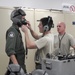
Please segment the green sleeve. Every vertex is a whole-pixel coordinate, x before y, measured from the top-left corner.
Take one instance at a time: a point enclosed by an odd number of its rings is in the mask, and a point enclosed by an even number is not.
[[[17,36],[15,31],[12,29],[11,29],[7,31],[6,36],[6,49],[5,50],[7,55],[9,56],[13,54],[15,54],[15,52],[16,40]]]

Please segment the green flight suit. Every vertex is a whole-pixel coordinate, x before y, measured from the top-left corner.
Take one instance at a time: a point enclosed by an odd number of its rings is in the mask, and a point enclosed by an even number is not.
[[[23,69],[26,74],[25,58],[25,51],[23,43],[21,34],[18,26],[13,24],[7,31],[6,34],[6,49],[5,50],[7,55],[10,57],[10,55],[14,54],[15,55],[17,60],[19,64]],[[11,64],[13,62],[10,60],[9,64]]]

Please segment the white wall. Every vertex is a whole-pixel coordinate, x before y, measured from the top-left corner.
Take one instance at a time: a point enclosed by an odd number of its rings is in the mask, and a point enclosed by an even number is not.
[[[8,62],[8,58],[5,53],[5,38],[6,40],[5,36],[6,30],[7,30],[9,26],[11,26],[10,16],[9,15],[11,11],[11,8],[10,10],[6,9],[0,8],[0,75],[4,75],[4,73],[3,73],[6,69],[7,64]]]
[[[63,13],[59,11],[60,12],[54,12],[47,10],[40,10],[36,9],[35,11],[35,30],[37,33],[37,30],[39,34],[38,25],[39,22],[36,22],[38,20],[43,17],[52,16],[54,23],[54,28],[52,28],[52,33],[56,33],[57,32],[56,27],[58,22],[60,21],[64,21],[64,14]]]
[[[35,69],[34,56],[36,50],[34,49],[29,49],[28,52],[28,56],[26,60],[25,59],[26,62],[27,72],[30,72],[34,70]],[[34,31],[34,16],[35,18],[34,14],[34,10],[32,9],[27,10],[29,9],[25,10],[26,14],[26,19],[30,21],[31,24]],[[34,42],[34,40],[31,35],[29,31],[30,39],[32,39]],[[23,36],[23,41],[25,38],[23,34]]]
[[[75,22],[75,13],[65,13],[64,16],[64,20],[66,24],[66,31],[71,34],[75,37],[75,32],[74,34],[75,30],[75,25],[72,24],[72,22]]]
[[[38,23],[40,23],[36,21],[43,17],[48,16],[49,16],[49,15],[53,17],[54,23],[55,26],[52,30],[53,33],[57,33],[56,28],[58,22],[60,21],[64,21],[65,22],[67,26],[67,30],[66,31],[70,33],[75,37],[74,30],[75,32],[75,27],[73,24],[72,26],[72,21],[75,21],[75,16],[74,18],[75,14],[68,13],[58,12],[50,12],[49,10],[45,10],[31,9],[25,9],[25,11],[27,15],[26,14],[26,19],[29,20],[32,26],[33,30],[35,30],[35,32],[39,33],[38,28]],[[0,7],[0,75],[4,75],[4,74],[6,70],[6,68],[8,64],[8,59],[9,59],[5,53],[5,42],[6,44],[5,40],[6,40],[5,36],[6,30],[10,27],[12,22],[11,22],[10,18],[10,14],[13,9],[8,8],[4,8]],[[34,70],[35,68],[34,59],[34,55],[36,50],[32,50],[34,49],[30,50],[29,49],[28,55],[28,59],[26,59],[26,63],[27,71],[30,72]],[[29,32],[30,38],[31,39],[34,41],[34,40]],[[24,38],[24,34],[22,33],[24,44],[25,44]]]

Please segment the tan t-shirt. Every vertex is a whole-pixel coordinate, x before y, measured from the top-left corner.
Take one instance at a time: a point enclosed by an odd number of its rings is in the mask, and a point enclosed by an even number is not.
[[[39,57],[39,62],[41,62],[42,58],[46,58],[47,53],[51,54],[53,52],[54,48],[54,35],[50,33],[46,35],[45,36],[40,38],[39,40],[35,41],[35,45],[36,44],[39,51],[39,55],[40,59]]]
[[[57,55],[59,54],[59,51],[61,55],[66,55],[70,54],[70,47],[75,45],[75,40],[73,36],[69,34],[65,33],[64,37],[63,34],[62,36],[58,36],[58,34],[54,36],[54,47],[55,49],[54,54]],[[61,40],[61,44],[59,38],[61,37],[62,39]],[[59,49],[59,45],[60,43],[60,47]],[[63,36],[63,39],[62,37]]]

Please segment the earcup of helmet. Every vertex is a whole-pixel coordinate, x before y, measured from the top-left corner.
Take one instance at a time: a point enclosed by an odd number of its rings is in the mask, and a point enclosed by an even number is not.
[[[19,26],[20,28],[22,24],[20,19],[19,19],[15,17],[15,18],[12,19],[13,23]]]

